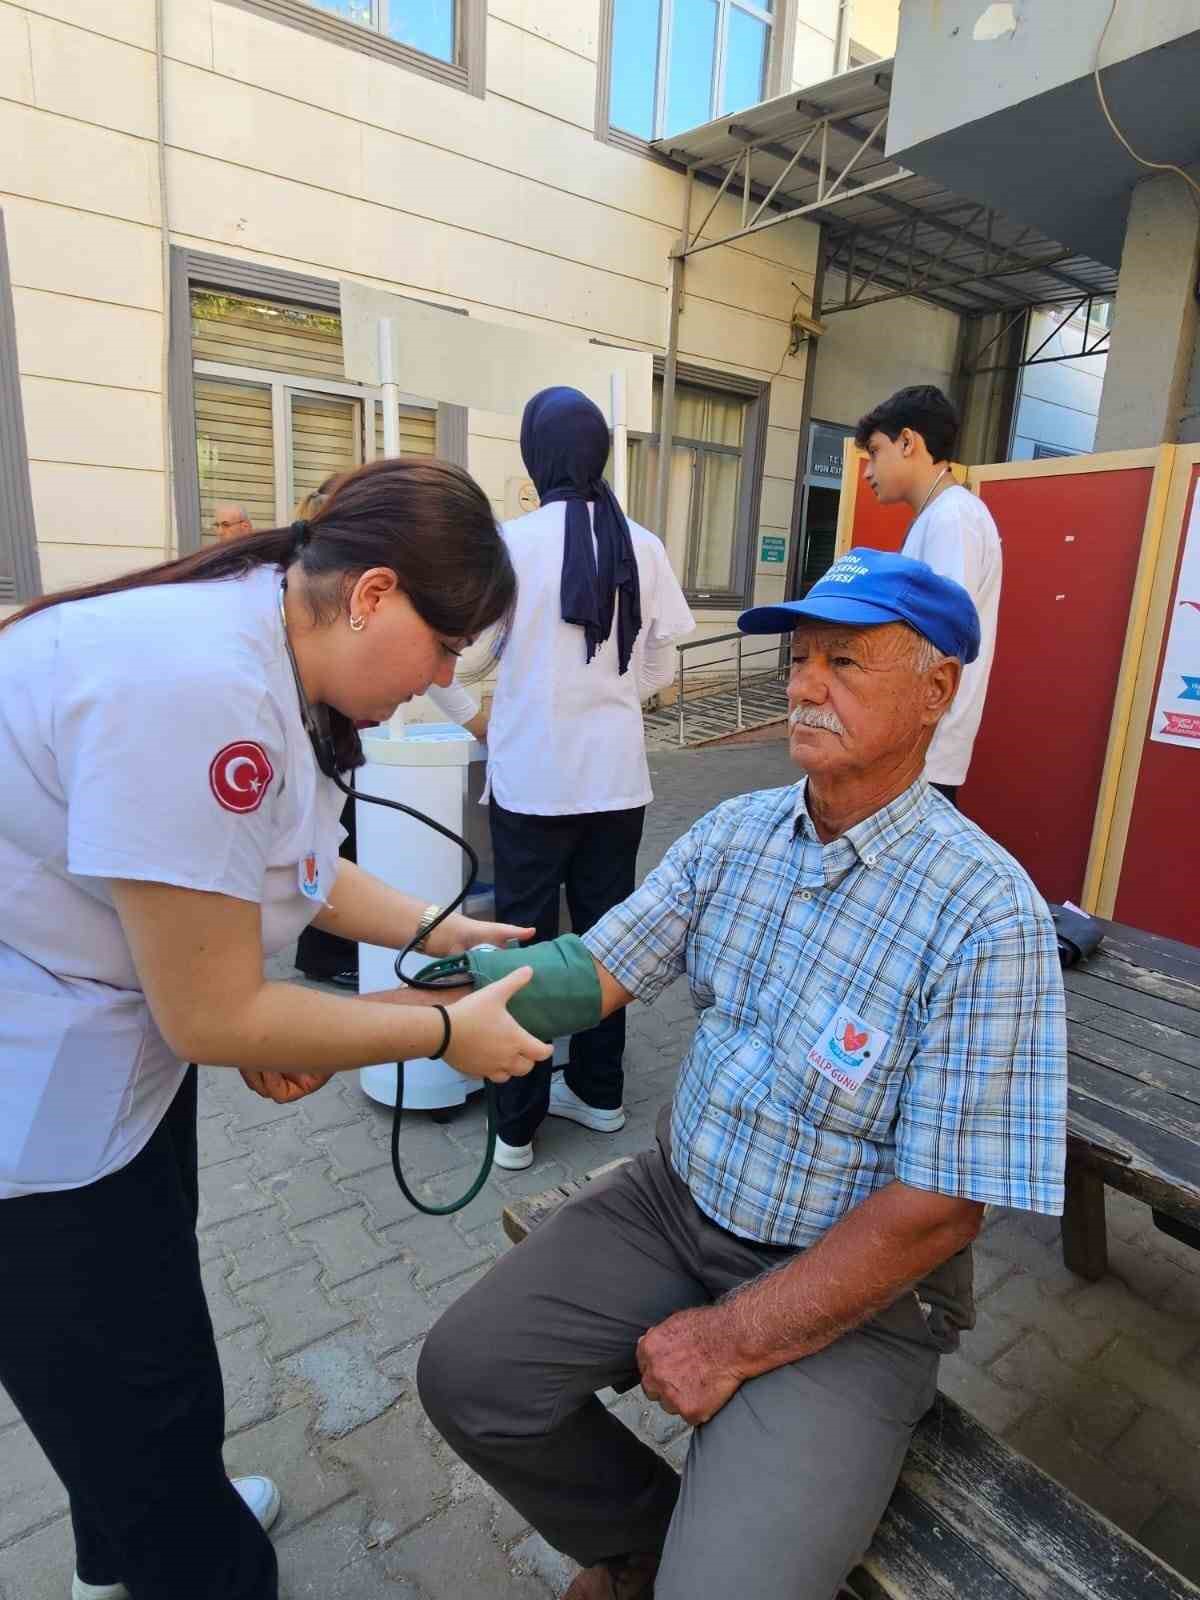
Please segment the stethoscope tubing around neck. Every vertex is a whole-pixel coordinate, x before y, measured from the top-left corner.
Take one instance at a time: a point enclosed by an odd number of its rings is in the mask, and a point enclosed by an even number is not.
[[[931,484],[920,504],[913,519],[914,525],[919,519],[930,502],[935,492],[951,470],[949,466],[943,468]]]
[[[423,824],[460,848],[469,866],[461,892],[443,909],[429,927],[415,936],[395,960],[396,977],[407,987],[421,988],[403,973],[402,964],[430,934],[466,901],[479,875],[478,855],[467,840],[419,810],[398,801],[365,793],[345,781],[337,768],[333,742],[324,717],[325,707],[313,708],[304,687],[288,631],[285,599],[287,580],[286,573],[280,583],[278,605],[283,641],[296,688],[302,724],[310,740],[318,769],[351,799],[396,810]],[[485,1151],[476,1180],[460,1198],[442,1205],[431,1205],[414,1194],[405,1180],[399,1158],[399,1141],[404,1099],[405,1062],[397,1061],[396,1097],[393,1109],[390,1147],[393,1175],[403,1195],[417,1209],[426,1215],[448,1215],[465,1207],[480,1192],[490,1173],[494,1158],[498,1119],[495,1084],[489,1080],[484,1084],[487,1125]]]

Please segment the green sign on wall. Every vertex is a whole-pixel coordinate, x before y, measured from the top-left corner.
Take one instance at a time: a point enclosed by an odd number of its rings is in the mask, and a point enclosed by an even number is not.
[[[786,555],[786,536],[762,535],[760,541],[760,562],[766,564],[784,564]]]

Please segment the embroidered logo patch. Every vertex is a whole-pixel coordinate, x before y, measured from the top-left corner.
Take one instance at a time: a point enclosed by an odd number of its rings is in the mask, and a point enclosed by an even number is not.
[[[839,1088],[851,1093],[857,1092],[886,1048],[889,1040],[888,1033],[871,1027],[847,1008],[841,1007],[836,1011],[823,1033],[807,1054],[806,1063]]]
[[[301,891],[308,899],[317,900],[321,898],[318,863],[315,854],[311,852],[299,863],[299,886]]]
[[[210,764],[209,779],[213,794],[222,808],[237,813],[251,813],[260,806],[274,774],[272,765],[264,749],[254,741],[234,741],[219,750]]]

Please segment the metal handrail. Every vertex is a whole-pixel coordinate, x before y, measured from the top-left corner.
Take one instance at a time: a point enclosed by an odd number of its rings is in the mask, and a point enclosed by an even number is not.
[[[686,664],[684,657],[686,652],[735,640],[735,669],[736,732],[744,728],[742,709],[743,658],[746,635],[737,630],[676,645],[678,657],[677,692],[678,722],[678,745],[685,745],[684,677],[686,670],[718,664],[706,661]],[[751,655],[772,654],[779,660],[780,652],[779,641],[775,639],[744,653]]]

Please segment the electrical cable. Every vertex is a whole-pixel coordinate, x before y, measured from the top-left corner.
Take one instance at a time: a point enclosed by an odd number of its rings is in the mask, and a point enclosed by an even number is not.
[[[1093,63],[1093,75],[1101,110],[1112,132],[1134,161],[1147,169],[1175,173],[1193,190],[1193,201],[1200,210],[1200,184],[1183,169],[1174,163],[1153,161],[1142,156],[1133,147],[1116,122],[1110,110],[1102,83],[1100,58],[1105,40],[1116,13],[1119,0],[1112,0],[1108,16],[1097,45]]]

